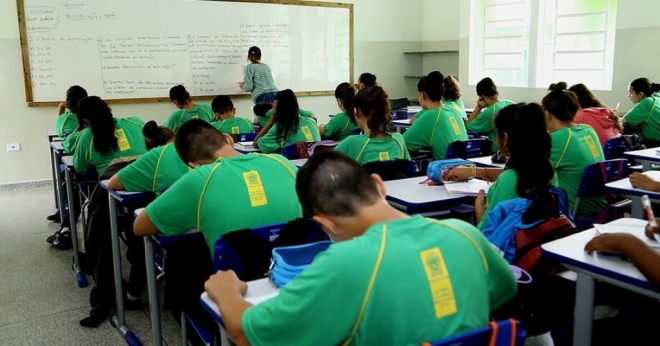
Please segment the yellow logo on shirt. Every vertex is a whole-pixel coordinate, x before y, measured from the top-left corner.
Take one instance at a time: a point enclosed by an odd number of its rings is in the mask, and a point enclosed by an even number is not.
[[[199,119],[199,116],[197,115],[195,115],[190,118],[192,119]]]
[[[267,205],[268,203],[264,188],[261,181],[258,171],[250,171],[248,172],[244,172],[243,175],[245,181],[252,207],[255,207]]]
[[[597,147],[593,138],[591,135],[588,135],[584,138],[587,145],[593,156],[593,157],[597,158],[600,157],[600,152]]]
[[[240,128],[237,126],[235,126],[231,128],[231,134],[240,134]]]
[[[132,149],[131,148],[124,131],[123,129],[116,129],[114,133],[116,138],[117,138],[117,143],[120,151],[124,151]]]
[[[440,249],[436,247],[431,249],[420,252],[420,257],[430,285],[431,294],[435,310],[436,318],[442,318],[457,313],[457,306],[450,276]]]
[[[379,160],[382,161],[388,161],[390,160],[388,152],[380,152],[379,155]]]
[[[450,117],[450,122],[455,133],[455,135],[459,135],[461,134],[461,130],[455,118],[454,117]]]
[[[301,127],[302,132],[303,132],[307,142],[313,142],[314,140],[310,130],[309,128],[310,127],[305,126]]]

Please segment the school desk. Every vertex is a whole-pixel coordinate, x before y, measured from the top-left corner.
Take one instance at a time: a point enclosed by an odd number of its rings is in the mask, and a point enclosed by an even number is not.
[[[391,124],[395,127],[395,131],[398,133],[403,133],[405,129],[406,129],[410,128],[411,124],[410,123],[410,119],[402,119],[398,120],[393,120]]]
[[[87,287],[88,283],[85,275],[80,268],[79,249],[77,225],[78,215],[76,215],[76,209],[74,206],[74,198],[79,197],[82,212],[83,198],[82,194],[83,185],[95,184],[99,180],[95,169],[91,169],[87,172],[82,174],[75,171],[73,160],[73,156],[65,156],[60,158],[65,167],[65,175],[68,205],[68,214],[70,226],[71,239],[73,247],[73,269],[75,273],[79,288]],[[75,197],[74,184],[79,184],[79,195]],[[60,209],[60,217],[64,219],[64,208]],[[60,197],[61,205],[64,206],[64,202],[62,197]],[[84,229],[85,223],[85,219],[82,223]]]
[[[652,148],[648,149],[630,151],[623,153],[624,158],[633,159],[640,164],[642,164],[642,170],[647,171],[651,170],[653,164],[660,165],[660,154],[657,153],[660,148]]]
[[[60,174],[59,173],[59,168],[54,159],[53,151],[54,149],[50,144],[54,142],[61,142],[62,140],[54,131],[50,131],[47,133],[47,137],[49,144],[49,154],[51,161],[51,167],[53,183],[54,201],[54,212],[58,213],[60,208],[59,201],[57,182],[56,175]]]
[[[53,188],[55,203],[55,212],[60,212],[61,217],[63,217],[64,209],[64,204],[62,190],[62,181],[60,171],[61,157],[67,155],[64,151],[61,141],[53,141],[54,137],[48,134],[49,144],[49,150],[51,162],[51,167],[53,183]]]
[[[635,218],[642,219],[644,218],[644,212],[641,200],[642,195],[648,195],[652,203],[656,204],[660,204],[660,193],[656,192],[648,191],[632,187],[629,178],[618,180],[605,185],[607,192],[615,193],[621,197],[632,201],[632,205],[631,216]],[[660,171],[649,171],[642,173],[656,180],[660,180]]]
[[[299,159],[291,160],[291,161],[296,167],[300,168],[310,159],[306,158],[302,158],[304,159]]]
[[[474,196],[458,195],[451,195],[444,186],[431,186],[426,183],[420,184],[427,177],[416,177],[412,178],[388,181],[384,182],[387,193],[386,198],[390,205],[409,214],[420,214],[434,217],[449,214],[448,209],[465,203],[472,204],[474,200]]]
[[[258,280],[247,282],[248,287],[245,296],[245,300],[255,305],[279,295],[279,289],[270,282],[268,278],[264,278]],[[224,327],[224,325],[219,308],[216,303],[212,301],[205,291],[201,296],[201,303],[204,309],[213,317],[220,327],[222,345],[232,345],[229,342],[229,337]]]
[[[591,335],[594,311],[594,292],[596,279],[656,299],[660,299],[660,291],[647,281],[640,271],[629,262],[617,256],[593,254],[589,255],[584,250],[585,245],[597,234],[595,229],[591,229],[542,245],[542,255],[557,260],[567,268],[577,273],[576,297],[575,306],[575,323],[573,345],[591,345]],[[646,221],[637,219],[619,219],[609,224],[639,224],[639,236],[643,236]]]
[[[503,168],[505,167],[505,163],[493,163],[492,160],[492,156],[483,156],[485,157],[471,158],[470,157],[469,161],[474,162],[477,166],[482,167],[490,168],[492,167],[499,168]]]
[[[260,152],[260,150],[256,148],[252,147],[245,147],[237,143],[234,144],[234,149],[239,152],[243,154],[245,154],[255,152]]]
[[[126,323],[124,303],[124,295],[122,277],[121,253],[118,222],[118,205],[126,205],[127,203],[139,201],[148,198],[153,198],[153,192],[129,192],[121,190],[113,190],[108,187],[108,180],[103,180],[100,185],[103,188],[108,191],[112,251],[114,275],[116,299],[117,312],[109,318],[113,327],[117,328],[128,343],[132,346],[137,341],[139,345],[139,340],[135,334],[129,329]]]

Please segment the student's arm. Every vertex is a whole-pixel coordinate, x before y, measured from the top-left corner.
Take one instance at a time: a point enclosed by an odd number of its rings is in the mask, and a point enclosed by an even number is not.
[[[487,108],[487,105],[482,101],[478,101],[476,106],[470,116],[468,117],[467,122],[468,123],[469,123],[476,119],[481,113],[482,109]]]
[[[81,134],[83,130],[77,130],[75,131],[70,133],[64,140],[62,144],[63,146],[64,152],[68,154],[74,154]]]
[[[82,173],[87,171],[92,164],[91,160],[92,140],[93,138],[89,129],[84,130],[79,136],[78,141],[75,147],[74,154],[74,168],[76,172]]]
[[[491,131],[493,111],[494,107],[489,107],[482,112],[477,108],[473,114],[469,117],[467,124],[467,130],[475,132],[483,133],[487,133]],[[478,110],[481,113],[477,113]]]
[[[168,119],[166,121],[163,126],[167,127],[175,131],[177,130],[180,125],[179,122],[180,116],[180,112],[184,112],[181,110],[172,113]]]
[[[251,65],[247,65],[244,69],[244,83],[242,87],[243,91],[248,92],[249,92],[253,91],[254,87],[253,82],[253,70],[251,67]]]
[[[486,202],[484,190],[480,190],[479,193],[475,199],[474,205],[475,211],[475,223],[477,224],[481,223],[481,221],[485,215],[487,206],[486,207]],[[490,192],[489,195],[490,197]]]
[[[257,144],[258,146],[257,140],[266,135],[270,130],[273,126],[275,122],[275,117],[274,115],[270,117],[268,121],[262,128],[255,138],[254,143],[255,148],[258,148]]]
[[[625,114],[623,120],[622,118],[622,123],[626,124],[627,123],[633,126],[638,126],[645,122],[649,115],[652,109],[654,101],[654,97],[647,97],[634,106],[629,112]],[[656,107],[660,107],[659,103]]]
[[[266,134],[262,137],[258,138],[254,143],[254,147],[260,149],[264,153],[271,153],[276,152],[282,149],[277,141],[277,128],[277,126],[270,127]]]
[[[318,126],[319,132],[319,133],[321,136],[325,136],[326,135],[325,132],[325,127],[326,125],[324,124],[322,124]]]
[[[142,212],[136,219],[133,226],[134,230],[134,234],[137,236],[150,236],[158,234],[159,232],[157,228],[149,218],[146,212]]]
[[[58,116],[63,114],[65,113],[68,106],[68,104],[65,100],[65,102],[61,102],[58,107]]]
[[[410,119],[410,123],[411,125],[414,124],[417,119],[416,115],[412,115],[412,117]]]
[[[403,135],[408,150],[415,152],[421,149],[431,147],[431,135],[435,126],[436,117],[429,114],[422,118],[419,118]],[[426,121],[430,119],[432,122]]]
[[[215,274],[211,276],[204,286],[206,291],[211,299],[218,305],[225,327],[235,343],[240,346],[249,344],[242,327],[242,320],[244,312],[252,305],[243,298],[247,290],[247,284],[239,279],[233,271],[219,271]]]
[[[463,181],[467,180],[471,178],[478,178],[489,181],[495,181],[504,170],[503,168],[485,168],[457,167],[453,167],[449,172],[445,178],[446,181]]]
[[[124,187],[118,177],[118,173],[116,173],[109,179],[108,184],[108,188],[114,190],[122,190],[125,188]]]
[[[660,182],[657,181],[644,174],[635,172],[630,175],[629,178],[631,185],[636,188],[649,191],[660,192]]]
[[[656,286],[660,287],[660,267],[656,264],[660,262],[660,254],[652,248],[645,244],[644,242],[633,235],[622,233],[615,233],[613,234],[604,234],[596,237],[586,244],[585,249],[587,253],[591,254],[595,251],[611,252],[624,254],[642,273],[650,282]]]

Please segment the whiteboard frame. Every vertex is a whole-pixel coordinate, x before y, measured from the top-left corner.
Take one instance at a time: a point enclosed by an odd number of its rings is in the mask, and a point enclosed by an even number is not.
[[[332,8],[344,8],[349,10],[349,83],[354,84],[354,5],[347,3],[288,0],[209,0],[207,1],[230,2],[275,4],[299,6],[321,7]],[[25,14],[24,0],[16,0],[19,29],[19,35],[22,57],[25,95],[27,107],[47,107],[58,106],[60,102],[35,102],[32,87],[31,69],[30,65]],[[105,101],[110,104],[126,104],[171,102],[168,96],[163,97],[142,98],[120,99],[109,99]],[[334,95],[334,90],[312,91],[295,91],[297,96],[317,96]],[[192,96],[192,100],[208,100],[214,98],[214,96]],[[251,94],[231,94],[230,97],[235,98],[251,98]]]

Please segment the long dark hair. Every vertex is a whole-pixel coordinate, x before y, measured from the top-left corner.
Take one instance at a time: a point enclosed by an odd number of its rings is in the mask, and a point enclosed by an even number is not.
[[[98,152],[103,156],[107,156],[118,149],[118,141],[115,135],[115,125],[113,116],[109,107],[106,102],[99,97],[95,96],[90,96],[83,99],[79,102],[79,113],[82,118],[89,120],[90,129],[93,135],[93,142],[94,150]]]
[[[444,88],[443,99],[448,100],[456,100],[460,99],[462,95],[462,91],[460,85],[456,79],[453,76],[449,75],[445,77],[443,82]]]
[[[651,96],[655,93],[660,91],[660,84],[651,82],[651,80],[647,78],[640,78],[633,80],[630,84],[633,90],[637,93],[643,93],[647,97]]]
[[[279,143],[282,139],[286,141],[289,136],[297,132],[299,125],[299,106],[297,100],[297,98],[291,89],[287,89],[278,92],[273,100],[277,101],[276,113],[272,115],[275,116],[277,127],[276,139]]]
[[[367,119],[367,126],[370,131],[370,138],[380,134],[390,134],[389,124],[392,122],[391,108],[387,93],[379,86],[362,88],[357,94],[355,100],[355,105]]]
[[[495,125],[499,138],[504,138],[504,134],[508,135],[507,149],[509,149],[510,155],[506,165],[506,169],[514,169],[518,176],[516,190],[518,195],[524,197],[531,197],[536,192],[547,190],[554,175],[554,170],[550,158],[552,144],[550,135],[546,128],[544,112],[542,107],[535,103],[520,103],[504,107],[495,118]]]
[[[604,108],[608,110],[610,114],[610,119],[614,122],[616,130],[622,134],[624,130],[622,125],[621,125],[619,117],[608,107],[591,92],[586,85],[581,83],[571,86],[568,90],[572,92],[577,96],[579,104],[582,109],[597,107],[600,108]]]
[[[433,71],[419,81],[417,85],[417,90],[426,94],[429,99],[436,102],[441,101],[443,97],[445,89],[444,82],[444,76],[438,71]]]
[[[152,120],[147,122],[142,129],[142,132],[145,138],[145,142],[147,150],[151,150],[152,149],[166,144],[171,141],[175,140],[176,133],[167,127],[163,126],[159,126],[156,122]]]
[[[353,124],[356,124],[355,117],[355,89],[350,83],[346,82],[340,84],[336,87],[335,94],[335,98],[342,101],[343,108],[345,109],[345,114],[349,116],[350,120]]]

